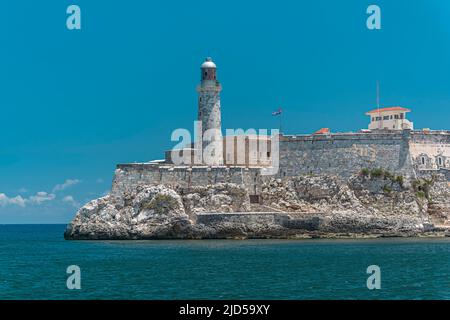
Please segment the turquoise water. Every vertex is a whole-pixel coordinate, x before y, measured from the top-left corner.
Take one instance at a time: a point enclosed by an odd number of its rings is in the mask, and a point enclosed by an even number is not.
[[[91,241],[65,241],[62,237],[65,225],[2,225],[0,229],[0,299],[7,299],[450,299],[450,239],[326,240],[282,241],[272,240],[220,241]],[[66,285],[66,268],[70,265],[78,265],[81,269],[81,290],[67,290]],[[368,290],[366,286],[366,268],[370,265],[378,265],[381,269],[381,290]]]

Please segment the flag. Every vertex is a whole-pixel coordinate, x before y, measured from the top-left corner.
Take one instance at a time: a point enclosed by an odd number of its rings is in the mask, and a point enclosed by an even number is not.
[[[280,115],[282,113],[282,109],[280,108],[276,111],[272,112],[272,115],[275,116]]]

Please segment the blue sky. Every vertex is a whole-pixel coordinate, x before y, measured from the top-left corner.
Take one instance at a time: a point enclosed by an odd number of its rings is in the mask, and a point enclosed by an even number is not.
[[[224,128],[277,128],[277,120],[270,114],[280,106],[284,109],[283,126],[285,134],[310,133],[322,127],[329,127],[334,131],[356,131],[367,126],[368,118],[363,114],[376,106],[375,82],[381,82],[381,102],[382,106],[399,105],[413,109],[410,117],[418,128],[450,129],[450,1],[439,0],[255,1],[169,1],[3,0],[0,12],[1,49],[0,54],[0,223],[66,223],[73,217],[78,206],[105,193],[110,189],[115,164],[162,158],[164,150],[171,147],[170,135],[174,128],[192,128],[196,113],[197,94],[195,88],[199,80],[199,67],[205,56],[212,56],[219,67],[218,76],[222,84],[222,115]],[[80,5],[82,13],[82,30],[70,31],[66,28],[66,8],[71,4]],[[366,8],[371,4],[380,5],[382,12],[382,30],[371,31],[366,28]]]

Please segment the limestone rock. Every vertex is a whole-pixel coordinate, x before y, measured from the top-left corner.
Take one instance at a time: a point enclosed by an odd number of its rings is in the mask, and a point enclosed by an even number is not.
[[[148,186],[140,188],[131,194],[124,194],[124,206],[115,202],[110,196],[91,201],[79,210],[75,218],[66,229],[65,237],[71,239],[126,239],[149,238],[183,238],[189,233],[192,222],[185,213],[181,197],[172,189],[162,186]]]
[[[250,210],[249,196],[247,190],[242,186],[230,183],[218,183],[218,184],[206,186],[197,186],[189,188],[180,188],[179,191],[183,196],[183,201],[187,214],[194,214],[204,212],[245,212]]]
[[[173,187],[162,185],[140,185],[134,189],[125,188],[121,194],[109,195],[89,202],[79,210],[74,219],[68,226],[65,233],[66,239],[189,239],[212,238],[274,238],[400,236],[412,236],[439,232],[450,235],[450,186],[446,177],[439,177],[428,183],[426,198],[417,189],[417,183],[404,184],[400,180],[383,177],[369,177],[355,174],[346,180],[337,176],[321,174],[317,175],[304,175],[283,179],[267,179],[261,187],[261,204],[250,204],[248,192],[244,186],[231,183],[219,183],[207,186]]]

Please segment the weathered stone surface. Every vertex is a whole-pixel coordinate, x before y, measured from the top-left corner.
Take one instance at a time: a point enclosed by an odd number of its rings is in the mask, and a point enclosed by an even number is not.
[[[200,186],[188,188],[179,188],[179,192],[183,195],[182,198],[187,214],[194,214],[204,212],[220,212],[224,213],[231,212],[246,212],[250,210],[249,196],[247,191],[244,186],[228,183],[221,183],[211,186]]]
[[[255,167],[196,166],[192,167],[178,166],[162,163],[143,163],[119,164],[115,173],[111,192],[111,196],[119,201],[124,192],[131,192],[139,186],[154,185],[189,188],[196,186],[206,186],[221,183],[232,183],[245,186],[249,193],[253,195],[261,195],[261,188],[264,182],[271,178],[287,179],[301,175],[309,174],[337,176],[346,179],[357,174],[363,169],[383,168],[397,175],[403,176],[406,184],[411,180],[438,172],[443,174],[450,182],[450,131],[434,131],[428,132],[403,130],[405,131],[395,131],[360,133],[335,133],[327,135],[315,135],[281,136],[279,146],[279,169],[275,177],[266,176],[261,174],[261,168]]]
[[[390,233],[423,232],[430,223],[430,219],[422,210],[412,189],[404,188],[397,183],[388,179],[366,177],[358,175],[352,177],[346,182],[340,178],[327,175],[318,175],[316,176],[299,176],[283,181],[272,180],[264,186],[262,195],[264,204],[285,210],[294,219],[288,222],[292,227],[306,222],[309,230],[331,233]]]
[[[185,213],[181,197],[174,190],[161,186],[138,187],[134,192],[124,194],[122,201],[117,202],[112,197],[108,196],[90,202],[80,209],[75,218],[67,228],[65,238],[82,239],[122,239],[155,238],[177,238],[189,233],[192,222]]]
[[[450,187],[445,177],[436,178],[430,186],[429,199],[417,191],[413,185],[405,185],[392,177],[378,177],[355,175],[346,180],[341,177],[330,175],[302,175],[285,179],[269,179],[261,187],[261,203],[259,212],[252,212],[258,205],[250,205],[248,189],[243,185],[228,183],[219,183],[202,187],[172,187],[160,185],[138,186],[133,190],[126,189],[121,195],[104,197],[90,202],[80,209],[65,233],[66,239],[188,239],[211,238],[278,238],[412,236],[432,234],[448,235],[449,227]]]
[[[429,198],[426,202],[427,213],[429,214],[431,219],[433,223],[437,225],[442,226],[450,225],[450,183],[446,176],[442,174],[433,176],[433,182],[430,188],[429,193]]]

